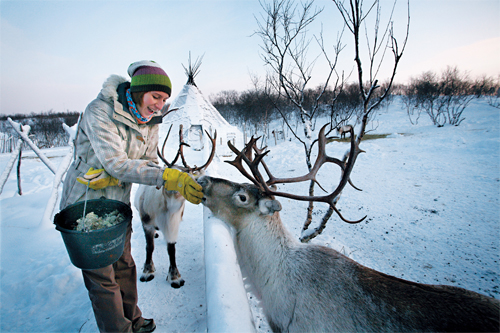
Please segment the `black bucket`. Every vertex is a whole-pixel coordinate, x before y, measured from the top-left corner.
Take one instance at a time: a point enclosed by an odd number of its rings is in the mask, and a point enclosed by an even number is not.
[[[127,228],[132,219],[132,210],[129,206],[119,201],[101,198],[87,201],[86,210],[86,214],[93,212],[100,217],[118,210],[125,220],[118,224],[110,227],[86,232],[74,230],[77,224],[76,221],[83,217],[84,201],[73,204],[65,208],[55,215],[54,222],[58,231],[60,231],[71,261],[77,267],[83,269],[96,269],[108,266],[116,262],[121,256],[123,252]]]

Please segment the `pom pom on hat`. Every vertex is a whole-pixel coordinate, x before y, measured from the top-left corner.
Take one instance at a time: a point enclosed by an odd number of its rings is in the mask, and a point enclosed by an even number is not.
[[[167,93],[170,97],[171,93],[171,82],[168,76],[158,63],[153,61],[143,60],[131,64],[128,69],[128,73],[131,77],[131,82],[130,91],[133,92],[161,91]]]

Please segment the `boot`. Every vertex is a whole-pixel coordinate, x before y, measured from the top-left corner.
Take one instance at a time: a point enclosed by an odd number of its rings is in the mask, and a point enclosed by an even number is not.
[[[156,329],[156,325],[153,319],[144,319],[144,321],[143,325],[136,330],[134,330],[134,333],[143,333],[152,332]]]

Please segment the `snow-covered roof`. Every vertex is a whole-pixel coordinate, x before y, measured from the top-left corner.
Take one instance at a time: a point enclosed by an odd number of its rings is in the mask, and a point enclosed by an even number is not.
[[[201,150],[205,147],[211,147],[207,137],[204,133],[204,129],[213,135],[217,132],[217,155],[224,156],[232,156],[232,152],[229,148],[226,143],[229,139],[235,145],[243,145],[243,135],[237,127],[230,124],[223,118],[215,107],[209,102],[198,88],[191,84],[185,84],[182,90],[173,100],[169,108],[172,112],[168,113],[163,119],[159,132],[160,142],[166,137],[171,125],[173,125],[174,130],[170,137],[174,140],[179,137],[175,134],[180,124],[184,128],[183,133],[185,142],[189,143],[194,150]],[[191,133],[192,129],[199,126],[200,128]],[[203,151],[208,152],[208,150]]]
[[[188,123],[191,125],[210,125],[212,128],[219,129],[226,127],[234,128],[220,114],[217,110],[205,97],[197,87],[186,83],[181,91],[172,102],[169,110],[175,110],[166,116],[163,121],[164,124],[175,123]]]

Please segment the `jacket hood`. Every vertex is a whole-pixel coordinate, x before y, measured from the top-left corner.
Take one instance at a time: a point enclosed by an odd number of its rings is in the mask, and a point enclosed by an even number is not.
[[[107,100],[113,101],[118,100],[118,96],[117,89],[119,85],[125,82],[128,82],[128,80],[118,75],[111,75],[103,84],[101,92],[103,98]]]

